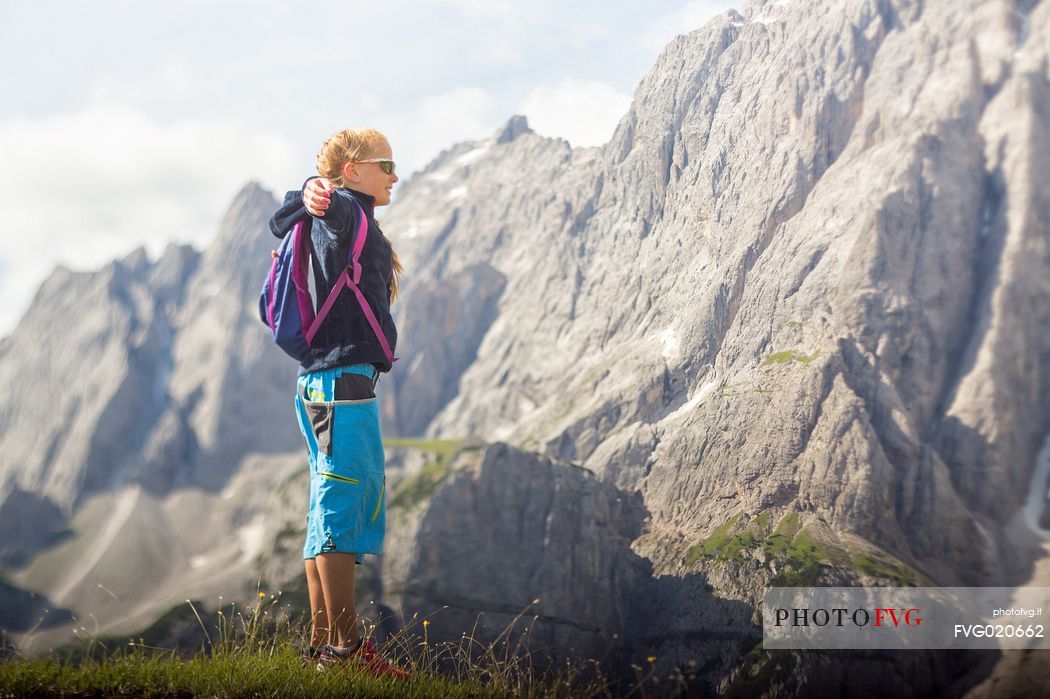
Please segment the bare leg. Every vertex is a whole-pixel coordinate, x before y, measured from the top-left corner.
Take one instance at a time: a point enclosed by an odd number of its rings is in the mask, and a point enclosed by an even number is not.
[[[345,648],[354,644],[360,636],[356,627],[355,584],[355,553],[328,553],[317,555],[316,566],[319,576],[330,630],[329,635],[329,644],[339,648]]]
[[[327,611],[323,594],[321,579],[318,570],[316,559],[305,559],[305,565],[311,612],[311,636],[310,645],[319,648],[329,642],[329,625]]]

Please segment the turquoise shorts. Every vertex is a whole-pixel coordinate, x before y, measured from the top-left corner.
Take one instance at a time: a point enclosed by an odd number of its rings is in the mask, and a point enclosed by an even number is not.
[[[385,532],[385,458],[381,434],[378,403],[376,397],[349,400],[337,398],[337,394],[347,395],[346,387],[355,384],[356,396],[361,394],[362,376],[375,384],[377,373],[372,364],[356,364],[350,366],[304,374],[298,377],[295,403],[300,429],[307,443],[310,474],[310,505],[306,520],[306,537],[303,552],[304,559],[311,559],[322,553],[342,552],[355,554],[357,563],[362,563],[366,554],[381,554]]]

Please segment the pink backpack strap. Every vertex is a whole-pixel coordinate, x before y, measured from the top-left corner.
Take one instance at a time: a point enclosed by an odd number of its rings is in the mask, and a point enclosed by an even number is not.
[[[392,363],[397,361],[375,315],[358,286],[362,271],[359,261],[367,238],[368,230],[367,216],[356,200],[354,203],[360,211],[360,220],[349,261],[322,307],[318,312],[306,335],[307,344],[312,344],[313,339],[343,288],[348,286],[354,291],[360,306],[379,342],[388,362]]]
[[[395,362],[398,358],[394,357],[393,353],[377,319],[358,286],[355,284],[351,284],[351,288],[354,292],[365,315],[374,332],[389,363]],[[346,276],[345,270],[343,275]]]

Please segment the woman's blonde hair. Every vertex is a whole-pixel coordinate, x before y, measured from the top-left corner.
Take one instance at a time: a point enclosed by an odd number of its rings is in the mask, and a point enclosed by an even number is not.
[[[343,172],[343,166],[348,162],[366,159],[374,157],[379,145],[387,140],[384,134],[375,129],[367,128],[345,130],[335,133],[325,141],[316,158],[317,174],[331,181],[337,187],[349,187]],[[400,277],[404,269],[391,242],[392,260],[392,273],[390,295],[390,303],[397,299]]]

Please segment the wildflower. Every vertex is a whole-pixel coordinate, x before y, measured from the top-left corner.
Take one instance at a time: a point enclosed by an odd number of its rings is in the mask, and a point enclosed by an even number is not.
[[[654,656],[649,656],[648,655],[647,660],[650,664],[655,663],[656,657]]]
[[[258,595],[260,599],[264,599],[266,597],[266,593],[260,591],[258,594]]]
[[[430,621],[428,620],[424,620],[423,622],[423,626],[426,627],[430,625]]]

